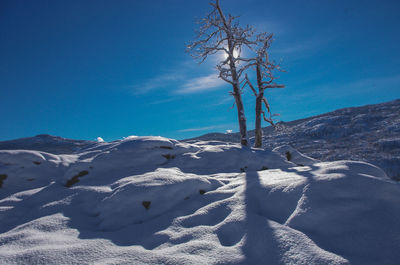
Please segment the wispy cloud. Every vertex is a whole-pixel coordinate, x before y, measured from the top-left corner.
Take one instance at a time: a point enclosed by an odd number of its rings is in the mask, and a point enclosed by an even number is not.
[[[213,104],[208,105],[210,106],[214,106],[227,105],[231,104],[231,105],[235,102],[233,96],[229,95],[228,95],[224,97],[215,103]]]
[[[167,87],[179,81],[184,79],[185,77],[183,74],[179,73],[175,72],[177,73],[172,73],[164,74],[142,81],[139,83],[132,86],[132,90],[134,94],[144,94],[159,88]]]
[[[160,74],[144,80],[138,80],[136,84],[129,86],[129,88],[134,95],[146,94],[159,89],[167,88],[175,95],[179,94],[183,95],[188,94],[200,93],[206,91],[214,90],[226,83],[220,79],[214,69],[215,63],[206,62],[200,65],[191,60],[189,61],[183,61],[177,66],[165,73]],[[194,73],[200,73],[200,75],[195,76]],[[162,103],[164,102],[154,102],[154,104]],[[217,56],[212,57],[217,60],[215,57],[219,57]],[[213,71],[213,75],[209,73]]]
[[[382,77],[374,78],[368,78],[356,81],[345,85],[348,88],[355,88],[364,90],[365,88],[374,89],[381,89],[389,87],[397,86],[398,88],[400,85],[400,75],[395,75],[393,76]]]
[[[281,95],[279,91],[274,95],[274,98],[277,102],[284,101],[288,104],[298,104],[298,102],[306,102],[306,104],[311,105],[322,100],[327,99],[339,101],[344,99],[348,99],[352,97],[357,97],[364,94],[385,95],[389,95],[400,88],[400,75],[392,75],[394,76],[378,77],[373,77],[345,82],[335,82],[312,86],[308,87],[310,88],[301,92],[303,93],[290,93],[288,94],[284,92]]]
[[[194,128],[190,128],[179,130],[177,131],[180,132],[194,132],[201,131],[214,130],[223,128],[227,128],[228,125],[226,124],[219,124],[221,125],[217,125],[202,127]]]
[[[273,33],[275,37],[277,35],[281,36],[288,33],[288,26],[275,20],[266,20],[266,18],[264,17],[259,21],[255,23],[255,29],[259,32],[266,32]]]
[[[351,82],[343,83],[331,84],[316,88],[315,91],[318,91],[335,98],[346,97],[367,93],[376,92],[380,91],[383,93],[387,93],[394,89],[398,89],[400,86],[400,75],[393,75],[395,76],[377,77],[367,78],[363,79],[355,80]]]
[[[186,81],[179,89],[175,91],[175,93],[180,94],[189,94],[196,93],[213,90],[222,86],[226,83],[225,82],[218,78],[219,77],[215,74],[211,74],[206,76],[193,78]]]
[[[294,42],[293,40],[289,41],[285,43],[280,43],[277,45],[273,44],[271,48],[271,53],[277,55],[281,57],[283,56],[288,59],[292,60],[296,60],[305,58],[311,56],[317,52],[329,43],[335,39],[335,36],[324,37],[322,36],[318,36],[316,37],[312,37],[308,39],[298,40]]]
[[[284,46],[279,48],[273,49],[274,52],[280,54],[288,54],[297,53],[297,52],[310,50],[317,46],[313,41],[302,41],[304,42],[299,42],[291,45],[289,46]]]

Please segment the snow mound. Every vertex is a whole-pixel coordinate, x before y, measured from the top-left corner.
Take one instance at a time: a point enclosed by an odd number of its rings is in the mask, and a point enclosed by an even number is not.
[[[388,176],[396,180],[400,180],[400,99],[394,101],[371,105],[342,109],[312,117],[288,122],[280,122],[273,126],[263,128],[263,148],[274,148],[285,145],[289,145],[310,157],[324,161],[351,160],[368,162],[378,166],[384,170]],[[225,134],[221,133],[211,133],[186,141],[191,143],[208,140],[217,140],[225,142],[240,142],[240,133]],[[250,143],[254,143],[254,131],[249,131]]]
[[[324,249],[337,253],[356,264],[395,264],[400,257],[400,255],[395,249],[400,239],[400,231],[399,227],[400,221],[400,186],[390,181],[384,172],[378,168],[363,162],[340,161],[314,164],[315,168],[308,173],[298,173],[304,175],[311,174],[309,180],[305,185],[301,196],[292,215],[286,220],[285,224],[308,235],[317,244]]]
[[[101,201],[97,208],[101,222],[99,227],[103,229],[111,229],[116,230],[133,223],[141,223],[156,216],[161,215],[185,200],[193,196],[198,196],[212,189],[212,186],[206,177],[188,174],[184,174],[178,169],[175,168],[171,169],[158,169],[154,172],[150,172],[143,175],[126,177],[118,181],[113,184],[114,188],[112,193]]]
[[[319,160],[314,159],[303,154],[299,152],[295,149],[292,147],[288,145],[285,145],[277,147],[272,150],[280,153],[280,154],[285,156],[288,161],[291,161],[296,164],[300,166],[309,165],[311,165],[317,162],[319,162]]]
[[[0,150],[0,174],[6,176],[3,181],[2,186],[3,189],[2,194],[14,193],[29,188],[36,188],[56,180],[58,175],[62,175],[66,169],[77,161],[78,157],[77,155],[55,155],[45,152],[25,150]]]
[[[400,239],[400,185],[389,179],[381,169],[368,163],[352,161],[319,162],[306,156],[289,146],[282,146],[273,150],[243,148],[238,145],[216,141],[194,141],[187,143],[161,137],[129,137],[119,141],[96,143],[73,155],[56,155],[38,151],[0,151],[0,261],[7,264],[266,264],[397,264],[400,257],[398,250]]]
[[[274,168],[287,168],[296,165],[281,158],[280,153],[267,150],[244,148],[237,144],[229,144],[215,143],[211,145],[207,142],[203,143],[201,142],[196,145],[191,145],[196,147],[195,151],[188,152],[178,156],[172,161],[171,161],[174,166],[178,166],[184,171],[207,174],[222,172],[240,172],[269,169]]]

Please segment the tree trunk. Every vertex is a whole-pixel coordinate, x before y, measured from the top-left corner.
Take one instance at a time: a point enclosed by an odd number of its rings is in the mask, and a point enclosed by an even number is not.
[[[244,108],[240,92],[239,77],[236,70],[236,66],[234,61],[232,57],[234,53],[235,47],[233,41],[231,25],[227,23],[226,19],[221,9],[219,4],[219,0],[216,0],[216,7],[221,18],[223,22],[227,38],[229,53],[230,51],[229,58],[229,64],[233,86],[233,94],[237,108],[238,116],[238,120],[240,132],[241,139],[240,140],[242,146],[248,146],[247,128],[246,123],[246,119],[244,111]]]
[[[261,126],[261,118],[262,100],[262,96],[258,95],[256,99],[256,107],[255,114],[256,112],[255,123],[255,140],[254,147],[259,148],[263,147],[262,146],[262,135],[263,137]]]
[[[236,107],[237,105],[238,120],[240,132],[240,137],[241,137],[240,141],[242,146],[248,146],[247,128],[246,123],[246,119],[244,111],[244,108],[241,96],[239,81],[239,78],[237,74],[236,67],[236,66],[232,58],[231,58],[229,63],[230,69],[232,75],[233,89],[233,94],[235,99]],[[234,52],[234,47],[230,38],[228,36],[228,45],[231,56]]]
[[[246,119],[244,112],[244,108],[240,92],[238,85],[234,84],[233,87],[233,94],[235,98],[235,102],[237,107],[238,119],[240,132],[241,140],[240,139],[242,147],[243,146],[247,146],[248,144],[247,132]]]
[[[262,100],[264,95],[264,91],[262,88],[262,81],[261,70],[259,66],[260,65],[257,65],[256,70],[257,76],[258,94],[256,98],[256,104],[255,115],[256,113],[255,122],[255,142],[254,147],[258,148],[262,147],[262,131],[261,124],[262,104]]]

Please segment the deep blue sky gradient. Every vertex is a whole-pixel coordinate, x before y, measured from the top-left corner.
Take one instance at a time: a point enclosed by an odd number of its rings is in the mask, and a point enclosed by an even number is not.
[[[237,115],[235,109],[231,109],[233,98],[229,96],[230,86],[215,80],[215,58],[198,65],[185,51],[185,45],[194,38],[195,20],[209,11],[208,0],[100,1],[42,1],[1,0],[0,5],[0,141],[46,133],[71,138],[92,140],[99,136],[108,141],[131,135],[158,135],[179,139],[187,138],[214,131],[237,130]],[[281,63],[286,72],[278,75],[287,88],[271,90],[267,93],[273,112],[281,114],[280,120],[288,121],[347,107],[383,102],[400,98],[400,2],[396,0],[365,1],[317,0],[271,0],[221,0],[224,11],[240,16],[242,24],[252,24],[260,31],[267,31],[276,34],[270,56]],[[244,95],[249,130],[254,128],[254,97],[247,91]]]

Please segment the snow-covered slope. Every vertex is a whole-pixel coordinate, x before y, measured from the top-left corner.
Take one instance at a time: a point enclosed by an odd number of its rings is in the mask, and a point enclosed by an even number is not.
[[[361,107],[347,108],[338,110],[317,116],[285,123],[282,122],[278,124],[276,129],[269,127],[263,129],[264,134],[263,141],[264,147],[273,148],[284,145],[289,145],[310,157],[324,161],[349,160],[365,161],[376,165],[382,168],[390,177],[400,180],[400,100],[397,100],[389,102]],[[215,134],[209,134],[193,139],[194,141],[205,140],[215,140],[233,142],[238,142],[239,138],[238,134]],[[250,131],[249,135],[254,137],[254,131]],[[255,138],[250,138],[251,144]]]
[[[400,259],[400,185],[389,179],[381,169],[367,163],[350,161],[321,162],[305,156],[288,146],[284,146],[271,150],[242,148],[238,145],[215,141],[202,141],[187,143],[160,137],[129,137],[123,140],[107,143],[98,143],[73,154],[56,155],[40,151],[12,150],[0,151],[0,263],[9,264],[387,264],[397,264]]]

